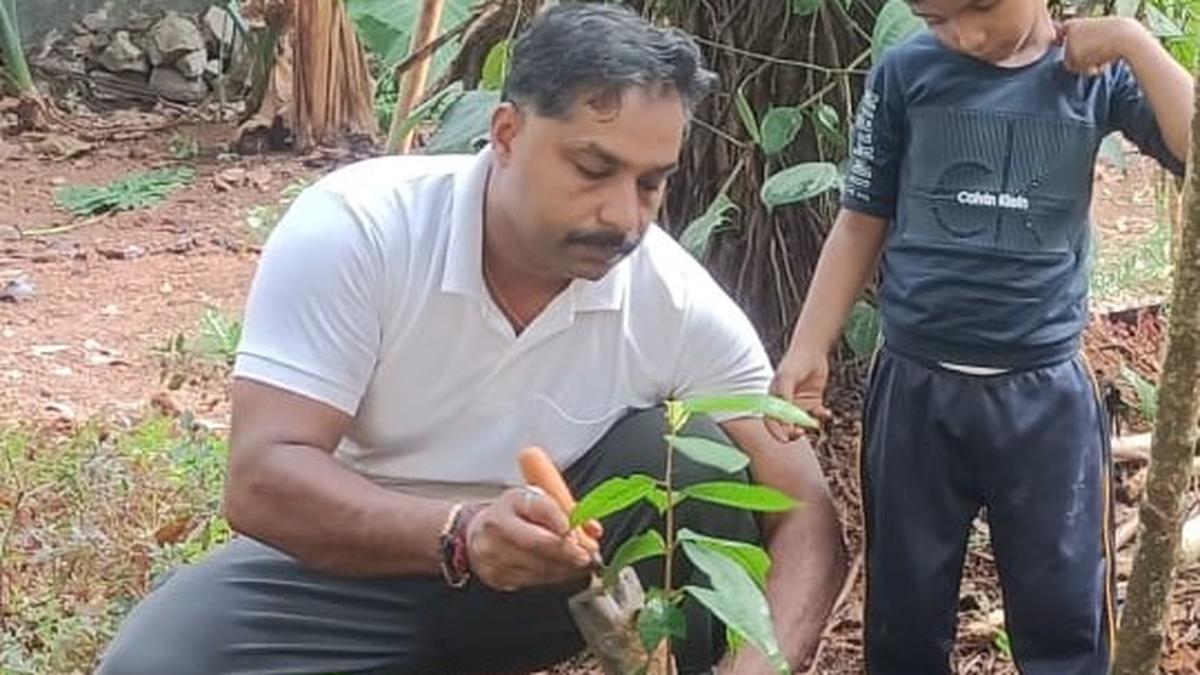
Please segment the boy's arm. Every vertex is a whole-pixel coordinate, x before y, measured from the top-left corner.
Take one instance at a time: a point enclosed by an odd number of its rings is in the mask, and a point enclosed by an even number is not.
[[[823,400],[829,373],[828,356],[854,303],[869,279],[879,258],[888,225],[887,219],[843,207],[822,250],[814,276],[787,351],[778,366],[769,393],[793,402],[803,409],[820,417],[829,416]],[[778,441],[793,440],[803,434],[799,428],[769,419],[765,426]]]
[[[851,309],[875,268],[887,228],[887,221],[880,217],[844,208],[839,213],[832,230],[824,246],[799,319],[793,332],[791,348],[816,352],[824,358],[833,347],[841,333],[842,327]]]
[[[1106,17],[1065,22],[1060,37],[1066,41],[1066,66],[1073,71],[1087,73],[1120,59],[1126,61],[1152,110],[1164,143],[1179,162],[1185,162],[1188,152],[1189,130],[1193,112],[1193,80],[1189,73],[1172,57],[1155,37],[1134,18]]]
[[[1125,52],[1124,58],[1128,63],[1153,110],[1164,140],[1171,151],[1180,161],[1187,161],[1189,132],[1193,111],[1193,81],[1190,75],[1143,26],[1129,18],[1129,40],[1121,42]]]
[[[885,57],[870,73],[857,113],[852,137],[851,160],[841,195],[842,206],[821,254],[789,346],[778,366],[769,391],[820,417],[829,416],[823,400],[829,373],[828,355],[839,336],[847,315],[875,268],[889,223],[896,211],[906,131],[905,90],[900,60]],[[766,426],[778,440],[793,439],[802,434],[799,428],[769,420]]]

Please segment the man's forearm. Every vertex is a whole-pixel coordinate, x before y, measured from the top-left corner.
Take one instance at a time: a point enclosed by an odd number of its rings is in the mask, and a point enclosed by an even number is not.
[[[766,518],[764,522],[772,563],[767,592],[778,639],[786,657],[794,667],[801,667],[812,657],[846,574],[847,557],[838,516],[824,478],[808,441],[803,439],[785,445],[776,443],[759,420],[737,420],[723,425],[733,441],[751,456],[751,472],[757,483],[782,491],[798,501],[798,507],[787,513]]]
[[[763,477],[761,482],[796,496],[801,503],[800,507],[786,515],[769,517],[767,525],[772,566],[767,591],[778,636],[785,655],[794,667],[802,667],[812,658],[846,574],[847,558],[838,517],[831,498],[824,485],[797,485],[795,467],[787,466],[785,460],[796,460],[795,456],[765,461],[754,472]]]
[[[391,492],[342,467],[326,452],[316,448],[293,445],[273,445],[231,470],[224,509],[234,529],[285,551],[310,567],[345,576],[386,576],[436,574],[438,569],[437,538],[451,504]]]

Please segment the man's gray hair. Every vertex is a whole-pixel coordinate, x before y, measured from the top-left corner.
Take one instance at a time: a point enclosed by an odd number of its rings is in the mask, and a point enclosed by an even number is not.
[[[530,105],[539,114],[560,119],[569,117],[575,103],[581,99],[595,106],[618,106],[623,92],[634,87],[674,89],[680,96],[689,115],[695,106],[715,85],[716,75],[704,67],[703,58],[694,40],[679,29],[656,27],[625,6],[582,2],[554,6],[539,14],[514,45],[503,93],[504,101]]]

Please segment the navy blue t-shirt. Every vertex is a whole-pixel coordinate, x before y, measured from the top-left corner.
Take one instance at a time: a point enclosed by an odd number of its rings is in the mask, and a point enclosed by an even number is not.
[[[1182,175],[1184,165],[1168,151],[1149,105],[1125,62],[1114,63],[1098,76],[1076,76],[1065,69],[1058,46],[1037,61],[1022,68],[1002,68],[950,50],[927,32],[889,50],[871,73],[855,123],[850,163],[842,196],[843,207],[890,220],[883,250],[880,300],[884,337],[891,348],[930,360],[999,367],[1030,367],[1066,358],[1076,352],[1087,317],[1087,279],[1091,234],[1089,218],[1095,157],[1103,137],[1117,130],[1172,171]]]

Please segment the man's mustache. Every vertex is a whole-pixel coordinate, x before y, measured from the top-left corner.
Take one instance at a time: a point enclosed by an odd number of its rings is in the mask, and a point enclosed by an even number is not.
[[[625,256],[633,252],[640,242],[640,238],[627,238],[615,233],[604,231],[581,231],[568,234],[565,242],[570,245],[577,245],[595,248],[604,249],[616,255]]]

